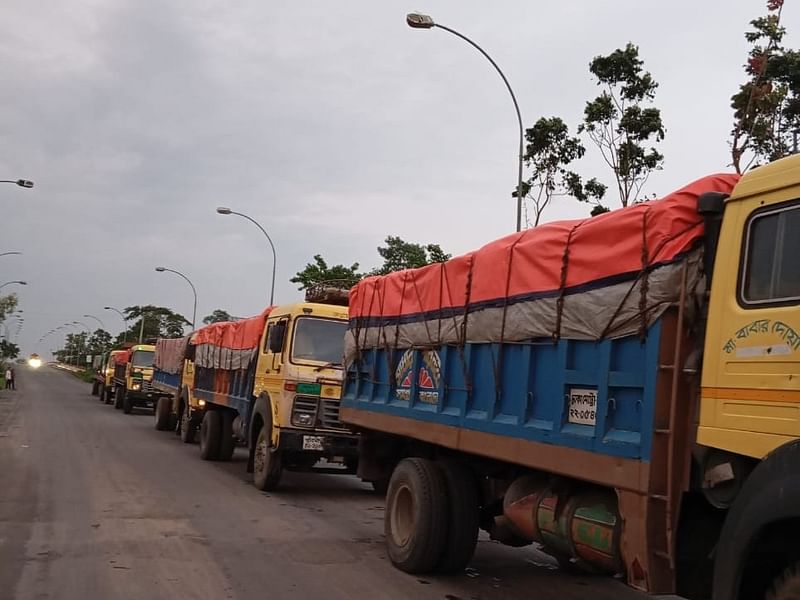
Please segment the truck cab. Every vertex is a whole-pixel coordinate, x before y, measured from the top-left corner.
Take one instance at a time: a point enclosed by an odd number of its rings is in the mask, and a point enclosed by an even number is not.
[[[134,407],[141,406],[154,409],[155,404],[162,393],[154,389],[152,383],[155,346],[148,344],[136,344],[127,350],[127,360],[116,363],[114,375],[115,395],[115,408],[122,408],[125,414],[130,414]]]

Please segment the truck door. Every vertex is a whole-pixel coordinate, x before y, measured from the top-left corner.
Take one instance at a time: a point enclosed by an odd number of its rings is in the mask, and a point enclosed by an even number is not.
[[[283,355],[286,349],[286,343],[289,321],[288,317],[283,316],[268,320],[266,332],[264,336],[263,347],[263,359],[262,363],[265,375],[276,375],[280,374],[283,361]]]
[[[702,396],[698,442],[759,458],[782,444],[800,436],[800,197],[797,185],[774,192],[757,195],[737,201],[735,196],[726,208],[713,282],[705,351]]]

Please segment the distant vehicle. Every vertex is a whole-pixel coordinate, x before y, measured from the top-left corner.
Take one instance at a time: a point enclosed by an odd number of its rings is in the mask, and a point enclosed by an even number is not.
[[[159,398],[165,394],[154,388],[152,384],[155,347],[149,344],[136,344],[127,350],[114,356],[115,365],[113,378],[114,392],[114,408],[122,409],[125,414],[130,414],[134,407],[141,406],[155,410],[155,405]]]
[[[536,542],[566,567],[617,574],[632,587],[648,592],[717,600],[790,600],[800,597],[800,468],[800,154],[758,167],[742,176],[716,175],[702,179],[659,201],[647,202],[582,221],[551,223],[497,240],[476,251],[441,264],[362,280],[351,292],[342,419],[362,434],[359,475],[386,479],[385,541],[389,558],[400,569],[415,574],[460,571],[471,561],[480,526],[494,539],[514,546]]]
[[[38,369],[42,365],[42,361],[37,353],[32,353],[29,357],[27,361],[28,365],[34,369]],[[24,360],[20,362],[24,362]]]

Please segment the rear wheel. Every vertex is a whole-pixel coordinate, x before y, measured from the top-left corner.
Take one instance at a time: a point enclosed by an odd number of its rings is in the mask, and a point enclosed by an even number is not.
[[[155,414],[155,429],[161,431],[167,430],[169,428],[171,399],[166,397],[160,397],[156,405]]]
[[[133,399],[129,393],[128,395],[126,390],[123,394],[122,407],[123,405],[123,412],[126,414],[131,414],[133,409]]]
[[[91,393],[94,397],[99,395],[99,382],[95,380],[92,384],[92,389]]]
[[[226,410],[222,412],[222,420],[220,434],[219,457],[219,461],[230,461],[233,455],[235,447],[235,442],[233,434],[233,427],[234,413],[230,410]]]
[[[471,561],[477,543],[479,526],[479,495],[477,482],[472,472],[462,464],[454,461],[440,463],[444,476],[447,494],[447,535],[443,551],[435,570],[442,573],[455,573],[463,571]]]
[[[200,455],[203,460],[217,460],[219,457],[222,422],[222,416],[220,411],[212,410],[207,410],[202,421],[200,429]]]
[[[266,491],[270,491],[276,489],[279,483],[282,473],[281,457],[279,453],[271,448],[270,438],[271,430],[271,423],[266,423],[259,431],[255,445],[254,452],[254,484],[259,490]]]
[[[116,386],[114,396],[114,409],[120,409],[123,407],[123,403],[125,392],[123,386]]]
[[[113,402],[114,390],[113,386],[107,386],[103,385],[103,397],[105,404],[110,404]]]
[[[179,431],[181,440],[183,443],[190,444],[194,442],[196,430],[196,425],[194,421],[191,417],[190,411],[188,406],[184,405],[180,412],[180,427]]]
[[[445,478],[440,467],[430,460],[419,458],[406,458],[399,463],[392,474],[387,494],[385,516],[385,539],[390,560],[399,569],[409,573],[420,574],[433,571],[443,553],[448,528],[447,497]]]

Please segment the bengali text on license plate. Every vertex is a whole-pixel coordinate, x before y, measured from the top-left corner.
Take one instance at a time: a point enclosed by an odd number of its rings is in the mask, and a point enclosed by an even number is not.
[[[305,435],[303,438],[303,450],[323,450],[323,437],[319,436],[312,436]]]
[[[596,421],[597,395],[597,390],[592,389],[572,388],[569,394],[568,421],[570,423],[589,425],[595,425]]]

